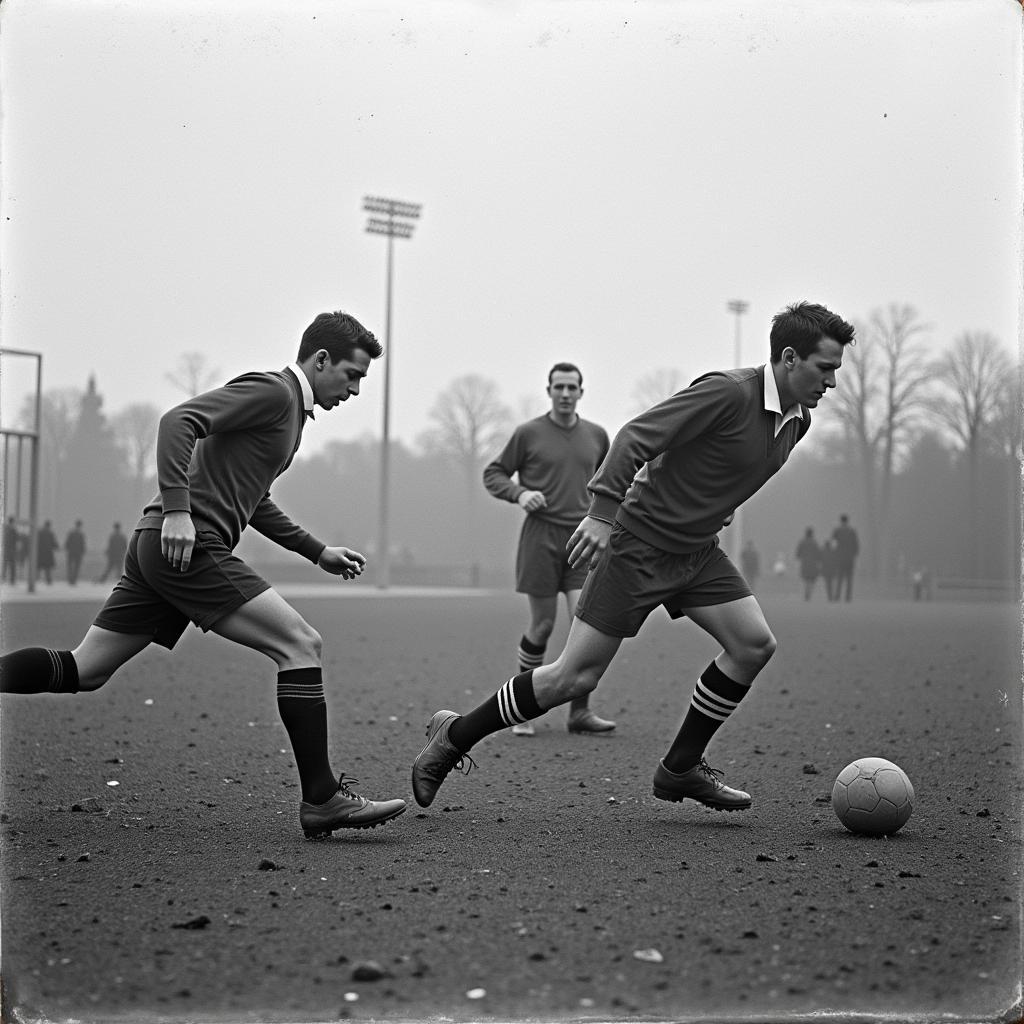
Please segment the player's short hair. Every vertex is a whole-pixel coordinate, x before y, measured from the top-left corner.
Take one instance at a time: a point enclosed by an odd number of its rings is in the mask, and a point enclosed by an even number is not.
[[[557,372],[574,372],[578,375],[579,381],[579,386],[582,388],[583,379],[581,370],[575,364],[568,362],[558,362],[550,370],[548,376],[548,385],[550,386],[553,376]]]
[[[296,360],[300,363],[322,348],[327,351],[332,365],[344,359],[350,359],[355,349],[361,349],[374,360],[383,354],[383,348],[375,336],[353,317],[341,311],[318,314],[303,333]]]
[[[821,305],[802,301],[788,306],[773,317],[770,335],[770,352],[772,364],[781,361],[783,351],[788,347],[793,348],[801,359],[806,359],[814,352],[823,336],[833,339],[844,346],[855,342],[855,330],[853,326]]]

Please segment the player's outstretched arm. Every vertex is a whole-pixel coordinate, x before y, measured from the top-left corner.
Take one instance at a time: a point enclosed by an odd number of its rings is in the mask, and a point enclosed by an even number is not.
[[[606,548],[612,529],[612,523],[587,515],[580,523],[566,545],[569,564],[574,568],[588,561],[592,567],[601,552]]]
[[[353,579],[361,574],[366,564],[366,558],[360,553],[343,546],[329,546],[324,548],[317,563],[319,567],[334,575],[339,575],[345,579]]]

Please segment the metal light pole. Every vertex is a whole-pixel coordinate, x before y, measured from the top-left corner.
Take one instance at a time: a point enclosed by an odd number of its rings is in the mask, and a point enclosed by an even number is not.
[[[734,357],[733,361],[734,367],[740,367],[742,363],[741,328],[741,318],[750,306],[746,300],[733,299],[727,303],[728,310],[735,315]],[[739,567],[743,541],[743,529],[742,508],[737,508],[731,527],[734,540],[733,559]],[[769,367],[765,372],[771,372]]]
[[[390,582],[390,392],[392,355],[391,325],[393,256],[393,239],[398,238],[411,238],[414,226],[411,221],[420,216],[421,205],[374,196],[365,196],[363,202],[363,209],[371,213],[365,229],[368,233],[385,235],[387,239],[387,261],[384,372],[384,390],[380,469],[380,505],[378,529],[377,586],[386,589]]]

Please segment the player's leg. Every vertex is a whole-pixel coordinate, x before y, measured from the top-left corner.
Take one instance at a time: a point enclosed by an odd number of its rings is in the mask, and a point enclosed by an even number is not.
[[[530,620],[526,631],[520,639],[517,651],[518,672],[522,673],[540,667],[543,663],[548,641],[553,630],[557,614],[557,595],[542,595],[527,593]],[[534,725],[528,721],[512,725],[512,733],[516,735],[531,736],[535,734]]]
[[[578,618],[574,618],[565,647],[556,661],[511,678],[493,695],[465,716],[446,710],[436,712],[428,725],[428,742],[413,763],[412,780],[414,795],[421,806],[429,806],[448,773],[462,764],[464,756],[478,742],[488,735],[521,722],[536,718],[552,708],[590,692],[595,688],[622,641],[621,637],[607,635]]]
[[[274,590],[268,588],[209,624],[211,630],[224,638],[264,654],[277,664],[277,706],[291,743],[301,784],[300,823],[308,838],[322,838],[338,828],[371,828],[399,815],[407,808],[403,800],[373,801],[353,793],[343,775],[336,777],[329,762],[327,712],[322,669],[322,640],[320,634]]]
[[[73,693],[96,690],[103,685],[118,668],[145,648],[152,640],[151,636],[116,632],[92,625],[79,645],[73,650],[55,650],[39,647],[24,648],[0,657],[0,693]]]
[[[21,693],[94,691],[104,685],[116,670],[155,640],[167,646],[173,645],[187,621],[148,588],[139,573],[135,556],[137,540],[134,535],[131,547],[131,568],[113,590],[79,645],[73,650],[54,650],[38,647],[23,649],[0,658],[0,692]],[[69,581],[73,574],[73,561],[69,554],[68,563]],[[178,620],[167,627],[168,614]]]
[[[600,717],[590,708],[590,691],[570,700],[567,727],[570,732],[584,734],[606,734],[614,730],[616,725],[614,721]],[[581,591],[580,587],[565,591],[565,600],[570,622],[574,622],[576,609]]]
[[[656,772],[654,784],[655,795],[666,800],[694,799],[716,809],[732,810],[750,807],[750,794],[726,786],[719,780],[720,773],[706,764],[704,753],[712,737],[743,700],[757,675],[774,653],[776,643],[755,597],[747,596],[736,600],[716,605],[687,609],[686,614],[722,645],[722,651],[708,666],[697,681],[682,725]]]

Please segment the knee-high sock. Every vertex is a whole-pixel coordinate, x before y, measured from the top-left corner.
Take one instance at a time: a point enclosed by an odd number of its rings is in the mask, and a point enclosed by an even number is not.
[[[519,673],[523,673],[539,667],[543,664],[543,659],[546,652],[546,645],[533,644],[524,633],[520,640],[517,652]]]
[[[305,668],[281,671],[277,679],[277,700],[279,713],[288,733],[300,778],[303,802],[321,804],[331,798],[337,789],[337,780],[334,776],[329,762],[327,743],[327,715],[321,668]]]
[[[533,687],[533,670],[519,674],[510,679],[493,695],[468,714],[453,722],[449,729],[449,740],[462,752],[468,751],[475,743],[494,732],[538,717],[544,713],[537,703]]]
[[[39,693],[77,693],[79,689],[79,675],[77,665],[71,652],[66,650],[58,651],[37,647],[18,650],[0,658],[0,693],[34,694]]]
[[[713,661],[700,677],[694,689],[689,708],[679,731],[664,759],[665,767],[676,773],[684,772],[698,763],[713,735],[733,712],[751,687],[728,678]]]

